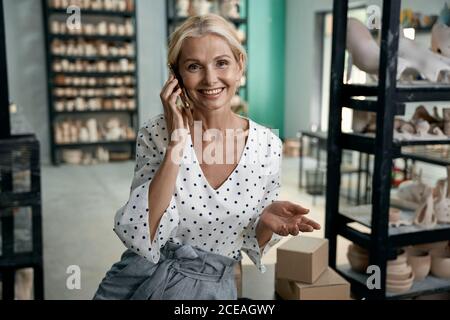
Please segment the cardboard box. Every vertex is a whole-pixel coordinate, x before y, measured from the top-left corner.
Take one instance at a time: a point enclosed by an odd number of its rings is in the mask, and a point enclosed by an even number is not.
[[[275,283],[276,291],[280,297],[286,300],[350,300],[350,284],[332,269],[328,268],[319,278],[315,283],[311,284],[296,282],[283,279],[276,279]]]
[[[276,278],[313,284],[319,277],[328,267],[328,239],[323,239],[310,237],[298,236],[292,238],[277,248]]]

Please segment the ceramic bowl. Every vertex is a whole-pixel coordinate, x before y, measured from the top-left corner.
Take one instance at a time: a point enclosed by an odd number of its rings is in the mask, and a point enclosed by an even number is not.
[[[450,279],[450,250],[448,249],[434,249],[431,253],[431,272],[435,277]]]
[[[391,293],[402,293],[407,291],[410,290],[413,284],[414,278],[414,274],[411,270],[411,272],[406,279],[400,280],[393,280],[387,279],[386,284],[386,290]]]
[[[406,264],[407,260],[407,254],[405,250],[404,249],[400,249],[397,254],[397,258],[392,260],[388,260],[387,264],[388,266],[401,265]]]
[[[350,244],[348,248],[348,250],[354,253],[360,254],[361,255],[368,256],[368,250],[365,249],[355,244]]]
[[[368,256],[364,256],[357,253],[351,252],[353,251],[348,251],[347,253],[347,257],[349,261],[351,268],[355,271],[361,273],[365,273],[369,264],[369,260]]]
[[[410,266],[406,264],[402,265],[399,265],[402,267],[394,266],[393,268],[388,266],[387,269],[387,280],[392,281],[403,281],[409,279],[412,272],[412,270],[411,266]]]
[[[407,250],[408,256],[408,262],[412,268],[415,275],[415,281],[420,281],[424,279],[429,273],[431,269],[431,255],[426,251],[415,248],[410,248]]]

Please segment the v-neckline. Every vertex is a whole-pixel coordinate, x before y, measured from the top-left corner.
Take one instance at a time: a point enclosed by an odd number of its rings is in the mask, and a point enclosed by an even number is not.
[[[251,135],[253,130],[252,120],[250,118],[246,118],[238,115],[240,117],[244,119],[248,120],[248,133],[246,142],[242,153],[238,162],[236,166],[233,170],[228,176],[222,183],[218,188],[213,188],[210,183],[207,179],[200,165],[200,163],[197,157],[192,140],[192,135],[188,134],[189,140],[190,149],[193,155],[194,163],[198,169],[201,175],[201,177],[204,181],[208,188],[216,192],[220,192],[220,191],[234,175],[236,171],[240,168],[244,158],[246,156],[251,139]]]

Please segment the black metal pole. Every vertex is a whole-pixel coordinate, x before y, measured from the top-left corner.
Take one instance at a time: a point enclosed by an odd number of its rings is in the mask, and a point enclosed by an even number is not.
[[[329,263],[331,267],[336,268],[336,261],[337,239],[340,180],[341,179],[340,170],[342,151],[340,146],[343,90],[343,83],[346,41],[348,0],[334,0],[333,9],[333,29],[332,52],[331,75],[329,120],[328,131],[328,143],[327,148],[328,152],[327,161],[326,213],[325,228],[325,235],[329,242]]]
[[[9,110],[9,96],[7,68],[6,44],[5,33],[5,28],[3,6],[3,1],[0,1],[0,139],[4,139],[10,137],[11,133],[10,119]]]
[[[377,132],[375,140],[375,155],[373,185],[371,238],[370,251],[370,264],[379,266],[381,271],[381,290],[374,290],[374,298],[384,299],[386,291],[386,272],[387,258],[389,253],[388,232],[388,215],[390,203],[391,174],[392,164],[393,127],[396,101],[396,90],[397,58],[399,42],[399,21],[401,5],[401,0],[385,0],[383,3],[382,32],[379,73],[377,125]]]

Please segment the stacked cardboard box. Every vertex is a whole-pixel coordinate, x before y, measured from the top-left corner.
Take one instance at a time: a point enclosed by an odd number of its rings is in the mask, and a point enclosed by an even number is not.
[[[282,298],[288,300],[346,300],[350,299],[350,284],[332,269],[328,267],[328,240],[310,237],[298,236],[291,239],[286,242],[277,249],[277,260],[275,274],[275,288],[278,295]]]

